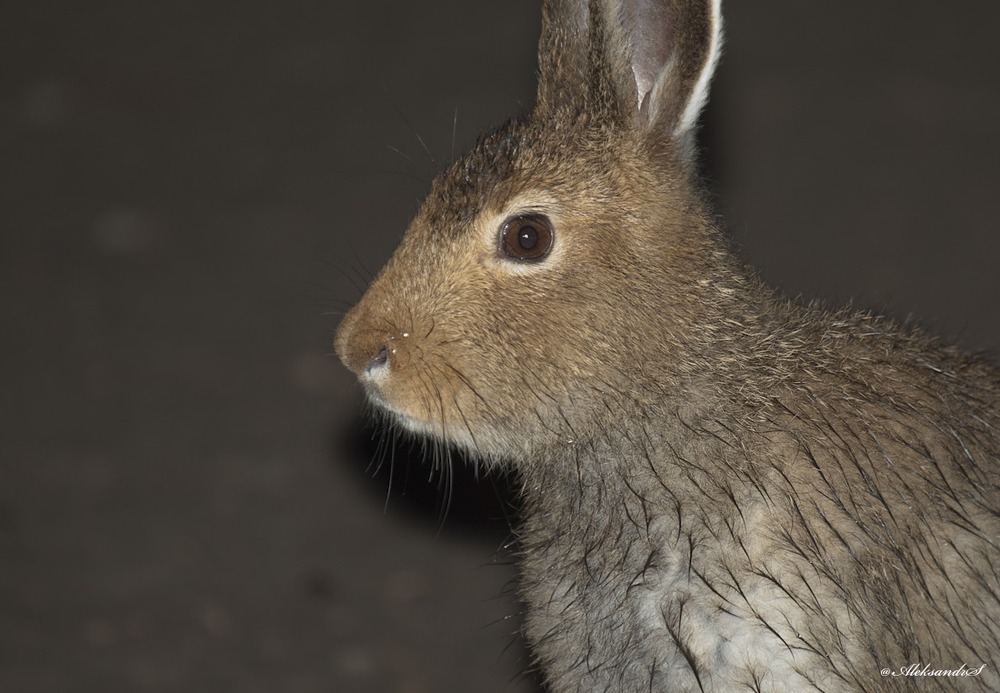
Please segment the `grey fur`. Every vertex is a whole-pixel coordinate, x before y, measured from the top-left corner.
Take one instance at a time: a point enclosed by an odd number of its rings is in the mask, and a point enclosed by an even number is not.
[[[939,668],[984,667],[979,677],[927,679],[938,690],[1000,690],[1000,491],[997,484],[1000,374],[995,367],[949,348],[921,331],[876,316],[791,303],[764,286],[731,255],[692,176],[691,127],[683,124],[719,22],[705,2],[663,1],[655,14],[674,47],[632,35],[650,2],[544,2],[539,95],[534,112],[495,131],[439,178],[392,259],[339,328],[335,347],[345,364],[359,375],[371,398],[408,429],[517,470],[523,483],[524,521],[519,533],[528,642],[553,691],[609,690],[718,691],[903,691],[921,688],[921,678],[881,676],[879,671],[917,662]],[[547,214],[556,230],[552,255],[534,266],[519,265],[498,251],[496,228],[521,212]],[[653,64],[660,73],[643,97]]]

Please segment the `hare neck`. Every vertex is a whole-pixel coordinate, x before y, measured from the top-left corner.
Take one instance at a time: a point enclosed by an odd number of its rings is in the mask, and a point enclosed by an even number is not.
[[[564,667],[568,676],[581,676],[574,684],[577,690],[613,688],[617,682],[600,678],[598,671],[630,671],[637,681],[665,663],[681,689],[697,689],[680,684],[691,676],[680,650],[665,642],[663,609],[685,609],[685,600],[692,599],[686,618],[710,618],[703,607],[712,597],[697,576],[712,572],[714,566],[729,564],[743,550],[755,551],[753,531],[759,516],[760,494],[755,491],[754,471],[732,433],[712,419],[678,409],[657,431],[630,431],[627,444],[603,442],[573,446],[523,474],[525,517],[522,533],[522,597],[530,606],[524,632],[540,657],[556,670]],[[587,659],[587,668],[573,666],[582,657]]]
[[[716,532],[739,514],[734,489],[744,484],[752,488],[759,479],[748,452],[755,434],[730,412],[678,405],[674,409],[661,411],[657,421],[635,421],[624,429],[616,425],[612,435],[570,443],[522,469],[526,541],[580,547],[597,546],[608,549],[607,558],[620,566],[628,553],[628,541],[646,539],[653,523],[661,533],[692,532],[700,522],[708,532]],[[603,556],[596,554],[587,560],[600,560]]]

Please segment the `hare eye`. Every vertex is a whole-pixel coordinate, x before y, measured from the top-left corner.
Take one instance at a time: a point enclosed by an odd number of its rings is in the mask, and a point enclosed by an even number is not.
[[[520,215],[507,220],[501,229],[500,250],[507,256],[514,259],[527,262],[541,261],[549,252],[553,244],[553,231],[550,221],[543,215]]]

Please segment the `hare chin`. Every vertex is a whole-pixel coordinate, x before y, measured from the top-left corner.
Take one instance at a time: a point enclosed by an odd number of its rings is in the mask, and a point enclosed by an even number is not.
[[[420,438],[426,438],[444,443],[475,451],[478,447],[471,433],[465,425],[444,421],[429,421],[411,415],[389,403],[376,388],[370,388],[367,393],[370,401],[392,421],[404,430]]]

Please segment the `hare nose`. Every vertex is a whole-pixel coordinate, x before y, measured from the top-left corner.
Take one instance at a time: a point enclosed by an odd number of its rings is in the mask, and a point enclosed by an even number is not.
[[[385,366],[388,362],[388,351],[386,346],[382,346],[375,356],[369,361],[365,369],[366,372],[371,372]]]

